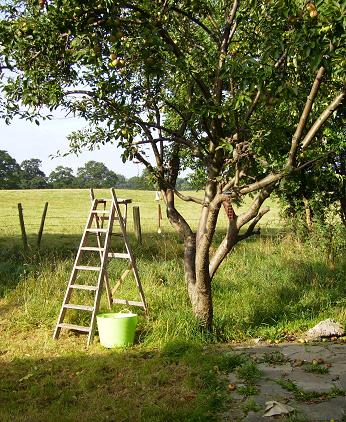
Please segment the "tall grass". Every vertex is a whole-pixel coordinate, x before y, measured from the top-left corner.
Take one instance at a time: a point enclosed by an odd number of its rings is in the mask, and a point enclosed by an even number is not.
[[[337,252],[331,264],[329,255],[321,242],[308,243],[300,241],[288,234],[273,236],[268,231],[263,235],[240,243],[224,262],[213,281],[214,319],[213,333],[205,333],[200,330],[192,314],[186,291],[183,268],[183,244],[167,226],[161,235],[156,233],[155,219],[156,205],[153,192],[118,192],[118,196],[129,197],[130,193],[135,203],[141,204],[143,231],[143,244],[138,246],[132,234],[131,216],[129,220],[129,231],[149,307],[148,315],[141,315],[138,333],[138,341],[145,346],[161,346],[169,341],[179,339],[205,341],[241,341],[256,337],[275,339],[283,338],[288,333],[299,333],[321,318],[332,317],[345,322],[345,264],[341,248]],[[6,303],[6,309],[11,309],[11,316],[6,323],[10,330],[29,330],[33,327],[44,327],[48,332],[52,330],[57,317],[72,266],[81,231],[72,221],[67,227],[58,219],[55,233],[48,231],[42,251],[33,248],[25,255],[16,242],[5,245],[6,234],[1,236],[2,244],[0,255],[0,295]],[[20,199],[28,209],[34,208],[38,217],[39,203],[45,199],[50,201],[65,221],[70,212],[82,221],[87,213],[89,199],[87,190],[70,191],[2,191],[3,214]],[[130,275],[116,295],[134,300],[139,294]],[[123,262],[112,260],[109,266],[109,274],[112,284],[116,281],[126,266]],[[190,217],[195,218],[195,206],[188,205],[183,211]],[[80,314],[71,313],[71,321],[83,323]],[[222,214],[218,237],[222,236],[224,218]],[[101,303],[101,310],[108,309],[104,297]],[[115,247],[123,248],[119,240]],[[109,192],[104,191],[100,193],[104,196]],[[64,234],[66,227],[70,231]]]
[[[150,347],[162,347],[166,342],[174,340],[209,341],[243,341],[255,337],[263,337],[269,339],[283,339],[287,333],[299,333],[321,319],[329,317],[346,322],[346,287],[344,282],[345,266],[341,257],[331,266],[320,253],[289,237],[279,240],[269,237],[262,237],[239,245],[220,269],[213,282],[214,312],[214,331],[208,334],[201,332],[192,315],[184,281],[182,254],[182,246],[173,235],[165,235],[159,238],[144,237],[144,244],[135,248],[140,275],[149,307],[148,315],[141,315],[138,331],[138,343]],[[40,326],[52,332],[61,303],[73,262],[73,254],[54,250],[25,256],[18,253],[15,276],[5,292],[6,299],[14,311],[7,324],[11,330],[28,330]],[[133,280],[129,275],[117,296],[134,300],[138,297]],[[115,281],[123,271],[124,263],[114,260],[109,267],[110,281]],[[79,315],[71,314],[72,322],[79,323],[84,322]],[[102,297],[101,310],[107,310],[106,299]],[[7,276],[11,278],[12,268],[9,264]]]

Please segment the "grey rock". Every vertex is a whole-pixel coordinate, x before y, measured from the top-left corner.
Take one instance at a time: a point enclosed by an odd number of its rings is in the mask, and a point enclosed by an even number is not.
[[[312,328],[308,330],[306,334],[308,338],[312,340],[314,339],[318,339],[324,337],[328,337],[337,336],[335,337],[343,336],[345,333],[342,325],[339,323],[331,319],[327,319],[325,320],[320,322],[315,326]]]

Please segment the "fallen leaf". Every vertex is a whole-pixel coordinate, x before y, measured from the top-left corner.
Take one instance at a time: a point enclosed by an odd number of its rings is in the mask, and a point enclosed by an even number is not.
[[[20,379],[19,378],[19,382],[21,382],[25,380],[27,380],[33,376],[33,373],[29,373],[23,377]]]
[[[290,413],[294,411],[294,408],[286,404],[283,404],[279,402],[275,401],[269,401],[265,403],[266,409],[265,407],[265,412],[263,416],[268,417],[279,415],[289,414]]]

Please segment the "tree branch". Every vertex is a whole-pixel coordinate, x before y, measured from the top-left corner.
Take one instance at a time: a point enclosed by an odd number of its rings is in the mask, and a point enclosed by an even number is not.
[[[247,238],[255,234],[258,234],[258,232],[255,232],[254,229],[257,224],[262,218],[262,217],[271,210],[269,209],[271,208],[267,207],[262,210],[260,210],[256,216],[249,225],[245,233],[241,235],[238,235],[237,242],[238,242]]]
[[[261,95],[261,91],[258,89],[256,94],[247,112],[245,117],[245,121],[248,121],[249,119],[252,115],[255,110],[258,103],[259,99]]]
[[[176,12],[181,14],[186,17],[199,26],[215,41],[218,42],[218,37],[205,25],[198,19],[193,16],[187,12],[182,10],[177,7],[173,6],[171,9]]]
[[[172,50],[175,56],[180,59],[184,59],[185,57],[184,53],[181,51],[173,40],[168,33],[161,25],[157,24],[158,30],[161,37],[166,44],[171,47]],[[193,78],[200,89],[203,95],[206,99],[210,99],[211,95],[209,90],[207,86],[196,74],[192,74],[192,78]]]
[[[272,183],[262,189],[261,190],[256,196],[254,200],[249,209],[245,212],[239,215],[237,219],[237,226],[238,230],[250,221],[257,216],[261,206],[263,203],[270,195],[274,189],[275,185],[275,182],[272,182]]]
[[[162,165],[161,157],[155,141],[150,131],[146,126],[139,123],[140,126],[145,133],[151,146],[155,157],[156,163],[158,167],[161,167]],[[133,141],[131,144],[133,145]]]
[[[197,204],[205,206],[206,205],[204,201],[198,198],[193,197],[184,195],[180,192],[178,190],[174,189],[174,193],[182,200],[186,202],[193,202]]]
[[[287,163],[287,167],[291,167],[295,165],[296,155],[298,147],[299,142],[301,138],[303,130],[305,127],[307,120],[312,108],[313,104],[315,100],[325,72],[325,68],[321,67],[318,71],[305,105],[295,132],[292,138],[291,146]]]
[[[177,211],[175,207],[174,194],[173,190],[169,189],[164,191],[165,196],[165,200],[167,212],[167,216],[171,224],[182,238],[185,239],[189,236],[194,236],[190,226],[180,213]]]
[[[229,220],[227,232],[222,241],[213,255],[210,260],[209,267],[209,274],[211,279],[212,279],[218,268],[228,254],[237,242],[238,230],[236,226],[236,220]]]
[[[334,111],[338,108],[345,98],[346,90],[345,90],[337,96],[328,106],[321,114],[317,119],[304,138],[302,142],[301,150],[303,151],[306,150],[309,145],[316,134],[325,122]]]
[[[236,197],[240,195],[244,195],[259,189],[267,186],[280,180],[287,174],[289,173],[286,172],[282,172],[278,173],[270,174],[262,179],[262,180],[252,183],[252,184],[241,187],[240,186],[236,193],[235,191],[232,197]]]

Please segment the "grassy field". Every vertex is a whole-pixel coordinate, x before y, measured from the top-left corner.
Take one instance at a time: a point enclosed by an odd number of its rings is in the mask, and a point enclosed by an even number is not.
[[[0,191],[1,204],[0,217],[0,246],[7,247],[21,244],[21,235],[18,214],[18,203],[22,204],[27,235],[31,244],[35,245],[45,202],[49,202],[42,245],[48,246],[53,242],[53,246],[66,245],[72,245],[68,238],[72,236],[80,238],[90,206],[89,191],[80,189],[67,190],[26,190]],[[142,231],[148,234],[157,232],[157,204],[155,200],[155,192],[126,190],[117,190],[117,197],[132,199],[132,206],[140,206]],[[199,206],[191,202],[183,202],[177,198],[177,207],[188,219],[193,227],[197,226],[199,210]],[[278,207],[273,205],[271,213],[264,217],[262,226],[279,227]],[[172,232],[172,229],[163,211],[162,227],[164,232]],[[226,226],[226,217],[223,211],[220,216],[219,228],[223,231]],[[97,190],[96,193],[98,197],[110,197],[109,190]],[[132,210],[130,205],[129,210],[129,232],[133,232],[132,217]],[[197,197],[202,195],[195,193]]]
[[[335,250],[331,260],[329,249],[318,239],[303,243],[281,229],[278,207],[272,202],[273,210],[262,223],[262,235],[241,243],[222,265],[213,282],[215,315],[213,332],[207,335],[200,331],[191,315],[184,282],[182,255],[182,246],[164,218],[162,235],[157,234],[155,192],[131,191],[117,191],[118,196],[130,198],[140,207],[144,244],[138,245],[133,236],[132,212],[130,208],[128,228],[149,307],[147,316],[140,312],[135,344],[132,348],[124,350],[105,350],[97,340],[87,349],[85,336],[65,332],[56,343],[51,337],[90,204],[87,190],[42,190],[38,191],[1,191],[0,236],[0,421],[74,421],[78,419],[105,421],[204,421],[217,420],[217,415],[227,403],[226,383],[221,370],[228,358],[210,349],[208,345],[219,342],[245,342],[260,337],[271,342],[284,341],[290,335],[300,336],[302,332],[322,319],[331,318],[346,322],[345,260],[341,250]],[[25,255],[22,250],[17,209],[18,202],[22,204],[31,249]],[[35,248],[41,214],[46,200],[49,206],[41,250]],[[178,203],[181,211],[197,225],[198,205]],[[109,269],[110,279],[114,281],[121,272],[124,264],[112,260]],[[136,298],[132,280],[127,278],[121,293],[126,298]],[[217,238],[221,237],[225,229],[226,219],[222,210]],[[72,314],[71,322],[83,322],[81,316]],[[104,297],[100,309],[107,310]],[[104,190],[101,196],[109,196]]]

